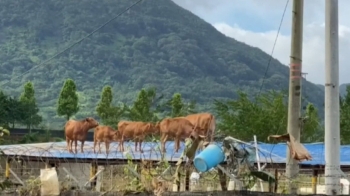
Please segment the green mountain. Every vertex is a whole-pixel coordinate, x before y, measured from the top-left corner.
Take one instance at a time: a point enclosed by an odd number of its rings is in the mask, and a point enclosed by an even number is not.
[[[203,110],[211,110],[213,99],[235,98],[238,88],[254,96],[259,90],[270,56],[261,50],[227,37],[203,20],[169,0],[145,0],[63,54],[52,59],[49,63],[39,66],[23,75],[26,71],[52,57],[118,14],[136,1],[114,0],[82,0],[78,1],[64,0],[38,0],[34,1],[18,0],[1,0],[0,5],[0,89],[13,96],[19,96],[25,82],[32,81],[36,89],[36,94],[40,109],[46,121],[62,126],[63,119],[56,116],[56,105],[59,92],[66,78],[71,78],[76,81],[79,92],[81,108],[77,118],[94,113],[96,104],[100,97],[100,93],[104,85],[112,85],[114,92],[115,101],[128,102],[133,101],[137,92],[144,87],[155,86],[159,92],[169,97],[175,92],[181,92],[184,98],[196,100]],[[287,90],[288,85],[289,68],[272,58],[262,90],[271,89]],[[318,106],[323,106],[323,90],[308,81],[302,81],[306,98]]]

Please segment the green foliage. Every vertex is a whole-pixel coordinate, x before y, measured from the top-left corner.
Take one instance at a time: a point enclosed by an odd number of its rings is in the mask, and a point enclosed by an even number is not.
[[[300,141],[303,142],[307,142],[305,143],[311,142],[322,141],[324,137],[323,138],[324,135],[319,133],[324,133],[320,130],[323,130],[320,124],[320,118],[319,118],[317,109],[313,104],[309,103],[306,108],[302,123],[303,123],[303,128],[301,132],[301,136]]]
[[[141,89],[141,90],[138,94],[137,98],[134,102],[132,106],[127,109],[128,113],[127,116],[130,120],[135,121],[142,121],[147,122],[156,121],[160,119],[157,115],[157,106],[156,104],[164,97],[162,96],[157,97],[155,88],[149,88],[147,89]]]
[[[57,96],[62,86],[62,82],[67,78],[73,79],[79,88],[79,104],[81,108],[75,117],[82,118],[87,115],[91,115],[100,97],[96,94],[106,85],[110,85],[115,93],[114,99],[130,105],[140,89],[155,86],[158,92],[168,99],[177,91],[185,100],[195,100],[199,111],[211,111],[213,99],[237,99],[237,90],[241,90],[252,96],[258,91],[270,56],[259,49],[234,40],[217,31],[214,27],[171,1],[148,0],[143,2],[107,25],[88,38],[64,53],[54,58],[47,64],[38,67],[23,76],[20,75],[34,66],[48,59],[83,37],[130,5],[131,1],[119,0],[90,1],[46,0],[28,1],[20,0],[18,1],[0,1],[0,37],[5,39],[0,40],[0,87],[7,95],[16,96],[20,93],[20,88],[26,81],[32,81],[36,88],[38,104],[43,118],[53,126],[61,126],[64,120],[56,115]],[[288,68],[273,58],[264,83],[264,90],[279,90],[287,88],[289,72]],[[323,90],[308,81],[302,81],[306,98],[322,111],[323,97]],[[67,118],[76,112],[75,106],[69,114],[63,114]],[[1,85],[7,81],[12,81],[5,85]]]
[[[96,111],[100,118],[102,119],[103,123],[107,123],[106,122],[110,117],[111,113],[110,115],[111,105],[113,100],[112,89],[110,86],[105,86],[102,91],[101,98],[101,99],[96,108]]]
[[[183,105],[181,94],[177,93],[175,94],[174,94],[172,99],[171,100],[171,104],[172,108],[171,117],[176,117],[183,116],[183,112],[184,104]]]
[[[344,97],[340,97],[340,127],[341,143],[345,144],[349,144],[350,142],[350,120],[349,122],[350,116],[350,85],[346,86],[346,92]]]
[[[0,127],[0,136],[2,137],[4,135],[10,135],[10,131],[2,127]]]
[[[0,127],[0,144],[1,146],[4,142],[4,139],[2,138],[4,135],[8,135],[6,136],[10,135],[10,131],[2,127]],[[0,154],[3,153],[0,149]]]
[[[196,104],[194,101],[186,103],[184,101],[180,93],[175,93],[171,99],[170,99],[166,105],[169,109],[170,107],[170,113],[167,115],[171,117],[176,117],[185,116],[189,114],[195,113]]]
[[[112,90],[111,86],[105,86],[102,91],[101,95],[101,99],[96,108],[96,111],[98,115],[101,119],[103,123],[103,124],[108,125],[115,127],[117,124],[119,120],[124,114],[125,111],[124,106],[112,106],[113,98]]]
[[[18,143],[22,144],[33,143],[38,142],[39,132],[32,132],[30,133],[29,133],[23,136],[18,142]]]
[[[21,95],[20,98],[20,102],[25,109],[21,111],[22,117],[22,124],[26,125],[27,128],[31,131],[32,126],[38,126],[42,121],[42,117],[38,114],[39,110],[39,109],[36,102],[34,87],[32,82],[27,82],[24,86],[24,91]]]
[[[285,134],[288,120],[288,109],[286,101],[287,96],[285,92],[270,91],[257,96],[254,101],[250,99],[246,93],[240,92],[238,99],[224,102],[216,101],[215,104],[217,115],[221,120],[218,126],[224,132],[237,138],[248,141],[252,140],[252,135],[256,135],[259,141],[266,141],[268,136],[272,134]],[[315,139],[316,131],[319,131],[319,120],[316,109],[310,103],[306,112],[308,119],[304,127],[303,138],[307,139],[311,138]]]
[[[69,120],[71,116],[75,114],[79,111],[78,100],[78,96],[76,92],[76,86],[73,80],[71,79],[67,79],[64,84],[60,93],[60,95],[58,100],[57,113],[60,116],[65,116],[67,121],[68,120]]]

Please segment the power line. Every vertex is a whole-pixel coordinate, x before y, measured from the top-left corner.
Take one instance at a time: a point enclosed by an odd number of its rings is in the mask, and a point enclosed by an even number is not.
[[[287,0],[282,16],[279,26],[276,37],[274,43],[270,56],[267,66],[265,70],[265,71],[262,81],[259,91],[257,95],[259,96],[261,92],[264,85],[264,82],[266,78],[269,67],[271,63],[272,58],[273,58],[272,56],[274,52],[274,51],[277,41],[281,27],[283,22],[287,7],[288,7],[289,0]]]
[[[49,62],[53,59],[59,56],[73,47],[81,42],[85,39],[89,37],[108,24],[123,14],[128,11],[142,1],[143,0],[138,0],[138,1],[134,3],[118,14],[114,17],[109,20],[94,30],[84,37],[77,41],[67,47],[62,51],[57,53],[50,58],[43,62],[31,68],[25,72],[18,76],[16,76],[12,78],[8,81],[3,84],[1,84],[1,87],[11,82],[11,80],[16,78],[21,77],[25,75],[36,68],[37,68],[40,66],[44,65]]]

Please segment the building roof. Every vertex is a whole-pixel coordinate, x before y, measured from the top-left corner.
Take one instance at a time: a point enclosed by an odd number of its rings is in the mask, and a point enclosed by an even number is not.
[[[126,152],[120,152],[116,150],[118,145],[118,142],[112,142],[110,146],[110,153],[106,156],[104,143],[101,144],[101,149],[102,153],[97,154],[93,153],[93,142],[85,142],[84,147],[84,153],[80,153],[80,141],[77,146],[78,152],[77,154],[69,153],[66,148],[66,142],[51,142],[49,143],[19,144],[13,145],[4,145],[0,146],[0,150],[4,152],[5,156],[18,156],[30,158],[66,159],[85,160],[118,161],[116,160],[124,161],[129,159],[138,160],[144,159],[157,161],[161,160],[160,144],[155,142],[143,142],[142,147],[144,153],[135,152],[134,147],[134,142],[125,142],[124,147],[125,145]],[[261,163],[278,164],[286,164],[286,151],[287,145],[284,143],[273,144],[261,143],[259,141],[258,145],[260,161]],[[299,164],[303,165],[325,165],[324,152],[324,144],[322,143],[303,144],[313,157],[313,161],[304,161]],[[184,148],[184,143],[181,142],[178,154],[174,152],[174,141],[170,141],[166,143],[166,148],[167,152],[165,158],[170,162],[177,162]],[[350,145],[343,145],[341,148],[341,166],[350,166]],[[244,149],[247,145],[242,144]],[[253,144],[251,141],[251,147]],[[96,145],[96,150],[98,149]]]

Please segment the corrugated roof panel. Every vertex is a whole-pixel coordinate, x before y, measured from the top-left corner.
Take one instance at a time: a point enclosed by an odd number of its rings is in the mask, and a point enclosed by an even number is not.
[[[161,160],[160,145],[159,143],[149,142],[143,142],[142,145],[143,153],[134,151],[135,142],[125,142],[124,145],[128,152],[121,152],[117,151],[118,142],[112,142],[110,146],[110,153],[106,156],[104,143],[101,144],[101,149],[102,153],[97,154],[93,153],[93,142],[85,142],[84,147],[84,153],[80,153],[80,142],[78,142],[78,153],[76,154],[69,153],[66,148],[66,142],[51,142],[49,143],[24,144],[10,145],[2,145],[0,148],[6,155],[10,155],[39,157],[58,158],[62,159],[66,158],[85,159],[101,159],[105,160],[112,159],[117,159],[124,160],[130,158],[137,160],[143,159],[152,160]],[[286,151],[287,145],[283,143],[274,144],[258,143],[260,162],[265,163],[286,163]],[[303,144],[313,157],[313,161],[304,161],[299,164],[305,165],[325,165],[324,152],[324,144],[322,143]],[[166,143],[166,159],[169,161],[177,161],[181,155],[184,148],[184,143],[180,142],[180,148],[178,153],[174,152],[174,141],[170,141]],[[341,147],[341,165],[350,165],[350,145],[345,145]],[[98,148],[96,145],[96,151]]]

